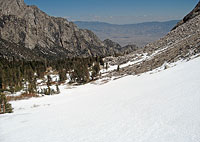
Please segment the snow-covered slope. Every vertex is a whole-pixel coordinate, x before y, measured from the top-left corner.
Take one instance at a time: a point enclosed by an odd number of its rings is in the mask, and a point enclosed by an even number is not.
[[[16,111],[12,114],[0,115],[0,142],[200,142],[200,136],[200,57],[180,64],[176,66],[153,74],[147,73],[137,76],[128,76],[108,83],[103,85],[97,85],[89,84],[71,89],[65,89],[65,86],[62,86],[62,92],[60,95],[38,98],[27,100],[11,102]]]

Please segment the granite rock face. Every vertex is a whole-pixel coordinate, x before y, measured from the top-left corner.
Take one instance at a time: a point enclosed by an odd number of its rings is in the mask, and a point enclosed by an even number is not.
[[[0,0],[0,38],[9,42],[14,42],[14,43],[25,47],[33,51],[37,54],[45,58],[46,57],[50,58],[55,57],[60,57],[85,56],[95,56],[99,55],[103,56],[112,55],[117,52],[117,53],[122,51],[117,48],[113,47],[109,47],[102,42],[95,34],[88,30],[79,29],[74,23],[70,22],[63,18],[58,18],[50,16],[45,13],[39,9],[35,6],[29,6],[25,4],[23,0]]]

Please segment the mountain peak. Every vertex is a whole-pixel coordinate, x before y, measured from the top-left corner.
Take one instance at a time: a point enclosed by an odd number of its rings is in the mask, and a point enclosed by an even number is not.
[[[3,55],[9,55],[6,57],[11,57],[10,51],[20,49],[18,50],[23,51],[23,47],[26,48],[31,49],[32,53],[46,59],[61,58],[76,56],[95,56],[99,55],[103,56],[108,55],[113,55],[116,53],[123,53],[120,49],[113,47],[105,47],[104,44],[95,34],[88,30],[79,29],[76,25],[71,22],[68,22],[65,18],[53,17],[48,15],[35,6],[29,6],[25,4],[23,0],[0,0],[0,43],[2,39],[8,42],[8,43],[13,42],[12,47],[7,44],[5,48],[0,46],[0,50],[3,49]],[[20,45],[20,48],[15,47],[16,45]],[[6,48],[8,46],[9,50]]]

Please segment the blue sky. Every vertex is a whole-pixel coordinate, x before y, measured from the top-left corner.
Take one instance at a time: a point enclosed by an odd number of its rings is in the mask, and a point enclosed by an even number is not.
[[[152,21],[164,21],[176,19],[181,19],[189,12],[195,7],[199,0],[25,0],[26,3],[30,5],[36,5],[42,10],[51,15],[54,16],[64,17],[71,21],[77,20],[84,21],[99,21],[112,23],[119,24],[127,24],[143,22]]]

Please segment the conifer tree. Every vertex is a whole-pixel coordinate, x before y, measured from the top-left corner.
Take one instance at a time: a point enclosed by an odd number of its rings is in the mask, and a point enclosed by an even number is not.
[[[59,82],[63,82],[63,81],[67,80],[66,71],[65,69],[62,69],[58,71],[59,77]]]
[[[120,70],[120,66],[118,64],[117,69],[118,72]]]
[[[47,75],[47,86],[51,86],[52,79],[51,79],[50,75]]]
[[[92,80],[96,77],[98,76],[100,69],[100,67],[99,62],[96,62],[93,67],[92,70]]]
[[[106,71],[108,68],[108,63],[106,61]]]
[[[56,91],[58,95],[60,92],[60,90],[58,84],[56,84]]]
[[[8,103],[6,98],[5,94],[4,94],[0,92],[0,113],[12,113],[13,112],[13,108],[12,108],[11,104]]]
[[[0,91],[3,87],[3,78],[1,68],[0,71]]]

